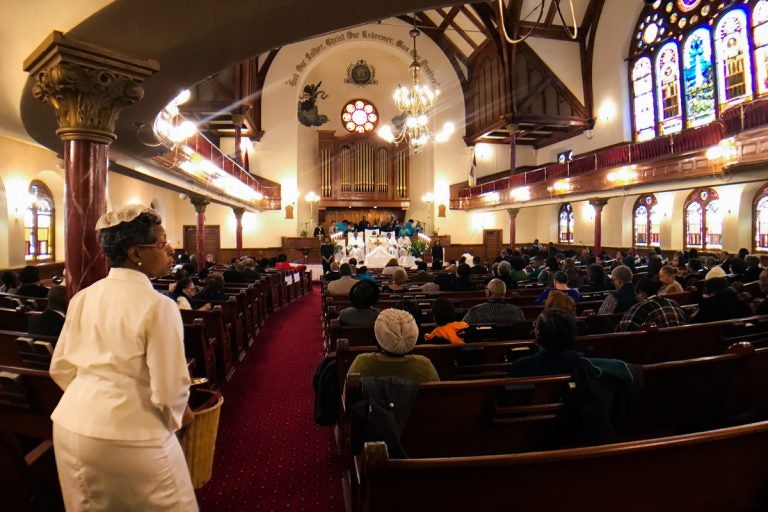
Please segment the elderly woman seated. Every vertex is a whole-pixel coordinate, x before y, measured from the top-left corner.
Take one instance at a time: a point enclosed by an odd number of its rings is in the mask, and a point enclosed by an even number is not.
[[[396,268],[392,275],[392,282],[384,286],[384,291],[401,292],[405,289],[404,284],[407,280],[407,273],[404,269],[400,268]]]
[[[364,377],[384,377],[388,376],[404,378],[420,382],[440,381],[436,370],[429,359],[423,356],[409,354],[415,347],[419,332],[416,322],[410,313],[397,309],[386,309],[379,314],[374,326],[374,332],[379,349],[377,352],[360,354],[355,359],[349,369],[348,374],[360,374]]]
[[[550,308],[544,310],[538,317],[535,323],[535,334],[536,344],[540,350],[535,355],[521,358],[514,362],[510,368],[509,373],[510,377],[522,377],[548,375],[570,374],[583,354],[572,349],[575,341],[577,329],[576,324],[576,318],[570,313],[560,309]]]

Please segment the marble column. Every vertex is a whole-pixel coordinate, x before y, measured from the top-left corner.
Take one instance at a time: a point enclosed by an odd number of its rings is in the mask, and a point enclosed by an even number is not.
[[[520,210],[519,208],[508,208],[507,211],[509,215],[510,219],[510,246],[512,251],[516,250],[516,217]]]
[[[115,139],[115,125],[121,110],[142,98],[144,92],[141,83],[159,69],[157,61],[134,58],[65,37],[61,32],[54,32],[24,61],[24,69],[32,76],[34,97],[53,106],[58,127],[56,132],[64,143],[65,199],[65,263],[67,288],[70,296],[105,276],[107,269],[106,258],[101,251],[95,226],[98,219],[106,210],[109,146]]]
[[[242,257],[243,247],[242,248],[243,243],[242,232],[243,228],[242,224],[242,220],[245,210],[244,208],[240,207],[233,207],[232,209],[236,217],[236,254],[238,258]]]
[[[198,270],[202,269],[205,265],[206,252],[205,251],[205,243],[206,239],[205,234],[205,210],[210,201],[209,197],[195,195],[190,197],[190,201],[194,207],[197,215],[196,220],[196,252],[197,266]]]
[[[601,249],[601,220],[603,207],[607,204],[608,199],[595,198],[588,201],[590,205],[592,205],[595,211],[594,226],[594,246],[593,250],[596,257],[599,256]]]

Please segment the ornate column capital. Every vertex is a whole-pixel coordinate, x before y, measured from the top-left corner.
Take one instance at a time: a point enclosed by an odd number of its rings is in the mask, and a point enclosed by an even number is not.
[[[32,90],[34,97],[52,106],[56,113],[58,127],[57,134],[63,140],[88,140],[109,145],[115,138],[115,123],[121,110],[142,98],[144,93],[141,83],[160,68],[156,60],[134,58],[92,45],[67,38],[60,32],[55,31],[24,61],[24,69],[34,77],[35,83]]]
[[[243,216],[245,211],[245,208],[241,207],[232,207],[232,210],[234,214],[238,220],[242,219]]]
[[[210,198],[206,196],[196,195],[190,195],[189,199],[191,203],[194,207],[197,213],[204,213],[208,204],[211,202]]]
[[[520,208],[508,208],[507,211],[511,220],[515,220],[515,219],[518,214],[520,210]]]
[[[589,204],[594,207],[596,211],[598,210],[602,210],[603,207],[607,204],[608,200],[609,199],[603,198],[593,198],[589,200]]]

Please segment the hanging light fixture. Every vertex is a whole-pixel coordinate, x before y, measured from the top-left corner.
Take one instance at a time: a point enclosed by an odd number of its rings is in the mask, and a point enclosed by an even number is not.
[[[414,25],[409,33],[413,41],[413,59],[410,65],[412,80],[410,87],[399,86],[393,96],[395,104],[400,112],[399,117],[401,121],[398,134],[394,133],[389,125],[382,126],[377,132],[380,137],[389,142],[397,144],[401,142],[407,142],[411,150],[418,152],[430,142],[445,142],[454,131],[454,125],[448,121],[438,133],[432,134],[429,124],[429,112],[440,94],[439,90],[433,90],[427,85],[422,85],[419,80],[420,67],[416,47],[416,39],[421,33],[415,26],[416,18],[414,13]]]

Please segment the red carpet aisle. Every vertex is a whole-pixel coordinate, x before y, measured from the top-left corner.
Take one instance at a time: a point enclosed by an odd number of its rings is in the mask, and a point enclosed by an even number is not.
[[[225,400],[222,412],[212,480],[197,494],[202,512],[232,511],[273,511],[342,512],[344,508],[340,479],[341,469],[335,446],[332,429],[317,427],[313,421],[313,394],[311,382],[312,374],[321,354],[320,311],[320,291],[315,287],[312,292],[272,314],[243,361],[239,363],[233,379],[222,388]]]

